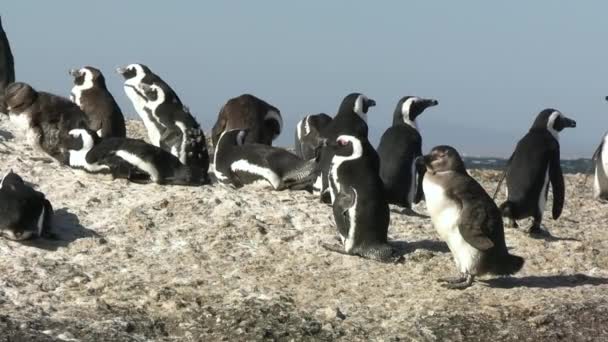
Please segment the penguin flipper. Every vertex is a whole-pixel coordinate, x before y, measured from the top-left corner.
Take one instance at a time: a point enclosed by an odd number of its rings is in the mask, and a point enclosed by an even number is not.
[[[458,202],[461,208],[460,216],[458,224],[459,231],[465,241],[477,249],[484,251],[494,247],[494,243],[488,236],[492,235],[491,229],[497,224],[502,224],[502,217],[499,215],[492,215],[492,207],[496,208],[494,202],[488,198],[488,202],[484,202],[480,203],[476,198],[488,196],[484,189],[472,177],[467,177],[455,182],[463,182],[469,184],[459,184],[453,188],[453,192],[449,196]],[[500,223],[494,221],[500,219]]]
[[[418,204],[424,197],[423,184],[423,179],[426,172],[426,167],[422,166],[416,166],[417,171],[418,175],[417,180],[417,187],[414,199],[414,204]]]
[[[560,152],[558,147],[554,152],[549,162],[549,176],[553,192],[553,202],[552,213],[553,219],[558,219],[562,213],[565,197],[565,187],[563,175],[561,168],[560,159]]]

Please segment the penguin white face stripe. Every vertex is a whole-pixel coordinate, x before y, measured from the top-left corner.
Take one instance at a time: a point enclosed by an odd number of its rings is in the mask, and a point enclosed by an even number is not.
[[[364,103],[368,101],[367,97],[364,95],[359,95],[355,101],[355,105],[353,110],[360,118],[366,122],[367,122],[367,115],[364,111]]]
[[[93,74],[88,68],[82,68],[77,71],[84,75],[84,82],[80,85],[76,85],[72,88],[71,92],[72,102],[76,103],[79,106],[81,106],[81,102],[82,92],[86,90],[90,89],[94,86],[93,81]]]
[[[346,135],[342,135],[337,138],[336,142],[340,140],[345,141],[351,142],[353,151],[350,156],[333,155],[330,171],[330,175],[332,178],[336,188],[335,190],[331,186],[329,187],[332,204],[335,199],[335,195],[340,192],[340,183],[338,175],[338,170],[341,164],[346,161],[356,159],[361,157],[363,152],[363,148],[360,140],[353,136]]]
[[[214,153],[213,162],[213,171],[216,177],[219,181],[224,181],[228,179],[228,177],[222,174],[217,168],[217,157],[219,149],[221,145],[222,140],[228,131],[224,131],[220,136],[216,145]]]
[[[275,134],[273,137],[273,139],[277,137],[282,131],[283,127],[283,121],[281,117],[277,112],[273,110],[269,110],[266,114],[264,118],[265,122],[267,120],[274,120],[279,126],[279,134]]]
[[[265,179],[276,189],[280,186],[281,182],[280,177],[276,173],[271,170],[267,168],[261,167],[257,165],[249,163],[247,160],[241,159],[231,164],[230,169],[233,171],[242,171],[257,175]]]
[[[141,65],[137,64],[131,64],[126,67],[126,69],[135,69],[136,73],[136,76],[129,79],[125,80],[125,85],[137,86],[142,81],[145,76],[145,73]]]
[[[304,135],[306,135],[310,134],[310,126],[309,119],[310,121],[310,116],[307,116],[304,121]]]
[[[402,105],[401,111],[402,113],[403,121],[408,125],[417,130],[418,130],[418,127],[414,117],[414,119],[410,117],[410,112],[412,104],[413,104],[419,100],[421,100],[417,97],[411,97],[413,98],[408,98]]]
[[[345,252],[350,253],[354,247],[357,224],[356,217],[356,212],[358,200],[358,194],[355,188],[352,188],[354,195],[354,201],[352,207],[348,209],[349,221],[349,225],[348,238],[344,242]]]
[[[158,86],[153,84],[154,85],[149,86],[151,90],[156,92],[157,96],[158,97],[154,100],[147,99],[146,107],[148,107],[154,114],[154,112],[161,104],[165,102],[166,97],[165,93],[162,88]],[[145,92],[140,84],[138,88],[141,92],[145,94]]]
[[[555,139],[559,141],[559,132],[556,130],[554,128],[555,121],[562,116],[561,112],[557,111],[554,111],[550,116],[547,123],[547,127],[548,131],[552,134]]]
[[[127,151],[123,150],[119,150],[115,152],[115,155],[119,157],[143,171],[149,174],[152,181],[157,182],[159,179],[159,173],[154,165],[145,161],[138,156]]]

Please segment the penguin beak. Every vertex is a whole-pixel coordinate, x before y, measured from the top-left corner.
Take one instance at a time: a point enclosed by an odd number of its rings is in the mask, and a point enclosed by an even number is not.
[[[606,95],[605,100],[608,101],[608,96],[607,97]]]
[[[122,75],[123,74],[127,71],[127,68],[123,67],[118,67],[116,70],[117,73]]]
[[[376,106],[376,101],[372,99],[368,99],[367,101],[367,105],[368,107],[372,107]]]
[[[438,105],[440,103],[435,99],[427,99],[426,101],[427,107],[430,107]]]
[[[415,163],[417,167],[425,167],[425,156],[420,156],[415,159]]]
[[[70,69],[69,71],[69,75],[70,75],[76,78],[77,77],[81,76],[81,73],[79,69]]]
[[[568,118],[563,117],[564,127],[575,128],[576,126],[576,121]]]

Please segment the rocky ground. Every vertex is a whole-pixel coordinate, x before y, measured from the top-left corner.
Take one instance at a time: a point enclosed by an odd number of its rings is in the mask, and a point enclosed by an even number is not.
[[[535,341],[587,341],[608,339],[608,206],[592,200],[580,174],[566,176],[567,200],[563,215],[557,222],[547,218],[544,226],[550,233],[542,238],[531,238],[522,230],[507,229],[506,238],[513,253],[527,259],[522,271],[512,278],[484,277],[467,290],[445,290],[435,280],[455,272],[448,246],[439,240],[428,218],[403,216],[393,207],[388,238],[404,252],[405,260],[402,264],[387,264],[331,253],[318,245],[336,238],[331,209],[306,192],[275,192],[256,185],[237,190],[219,185],[191,188],[133,184],[66,168],[25,146],[6,120],[0,123],[0,173],[11,168],[46,194],[57,210],[53,238],[21,243],[0,239],[0,341],[249,341],[253,340],[366,341],[483,341],[492,340]],[[489,192],[494,190],[500,174],[494,171],[471,171]],[[141,135],[143,129],[137,122],[129,122],[130,136]],[[423,203],[415,210],[426,212]]]

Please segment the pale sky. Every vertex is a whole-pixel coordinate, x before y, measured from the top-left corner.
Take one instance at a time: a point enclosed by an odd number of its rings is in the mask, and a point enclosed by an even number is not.
[[[306,114],[325,112],[333,116],[343,96],[354,91],[363,92],[379,104],[369,114],[370,138],[376,147],[382,132],[392,123],[392,113],[400,96],[411,95],[436,98],[441,104],[419,117],[425,151],[438,144],[450,144],[466,155],[508,156],[521,136],[526,133],[538,112],[547,107],[556,108],[577,121],[578,128],[565,130],[561,137],[562,157],[590,157],[608,126],[608,103],[603,99],[608,93],[608,54],[606,17],[608,1],[569,2],[561,1],[381,1],[174,1],[20,1],[5,1],[0,12],[15,58],[17,79],[31,84],[38,89],[68,96],[71,87],[70,68],[86,65],[96,66],[104,72],[109,87],[128,118],[136,115],[122,88],[122,80],[113,70],[118,66],[136,62],[146,64],[170,84],[195,114],[206,131],[210,131],[220,108],[227,99],[248,91],[279,107],[285,120],[285,129],[276,145],[292,145],[296,122]]]

